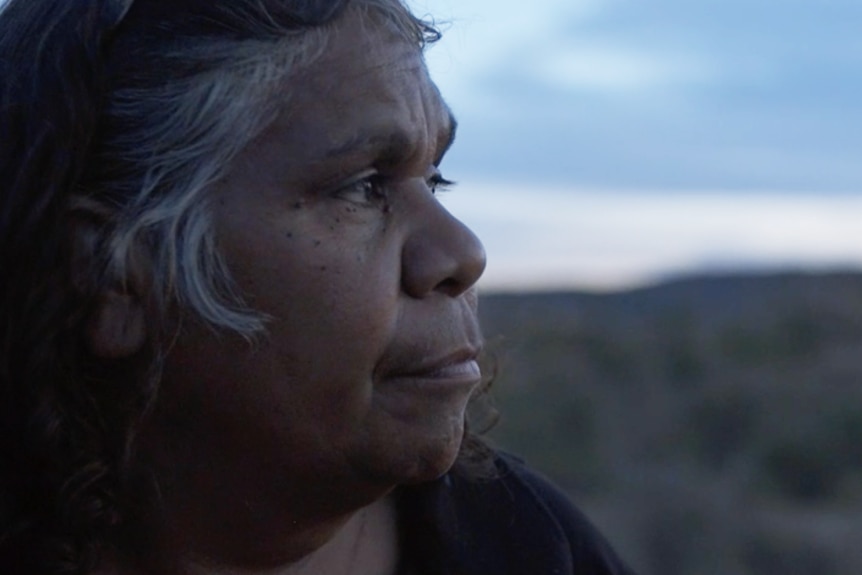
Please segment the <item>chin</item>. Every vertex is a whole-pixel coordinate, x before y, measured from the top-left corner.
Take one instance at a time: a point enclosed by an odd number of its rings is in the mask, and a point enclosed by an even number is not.
[[[429,434],[421,431],[429,431],[415,429],[399,434],[396,441],[389,439],[388,444],[384,449],[376,450],[375,454],[364,457],[361,464],[369,474],[391,485],[408,484],[416,484],[434,480],[445,474],[454,464],[459,454],[464,434],[464,426],[462,421],[454,427]]]
[[[448,445],[444,447],[439,447],[435,450],[429,449],[426,452],[417,454],[417,462],[411,472],[405,475],[404,479],[399,483],[406,484],[416,484],[434,480],[440,477],[449,471],[454,464],[460,451],[461,441],[460,439],[453,445]]]

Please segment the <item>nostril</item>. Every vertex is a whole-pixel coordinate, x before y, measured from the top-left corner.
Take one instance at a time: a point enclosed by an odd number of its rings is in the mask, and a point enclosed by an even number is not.
[[[436,217],[418,220],[423,223],[410,234],[404,247],[402,265],[402,282],[404,291],[412,297],[421,298],[436,292],[452,297],[457,297],[475,285],[485,268],[486,260],[483,246],[473,232],[437,203]]]
[[[453,278],[447,278],[436,287],[436,290],[450,296],[455,297],[459,295],[459,294],[465,290],[461,287],[461,283]]]

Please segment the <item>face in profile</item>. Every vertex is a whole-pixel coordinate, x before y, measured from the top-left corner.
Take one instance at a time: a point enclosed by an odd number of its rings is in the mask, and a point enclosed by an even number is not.
[[[233,162],[226,177],[211,190],[218,247],[249,306],[269,316],[268,331],[255,345],[187,322],[167,356],[159,406],[152,426],[158,457],[209,484],[214,476],[225,477],[231,488],[283,498],[295,506],[319,488],[331,494],[338,485],[347,494],[431,479],[445,472],[455,460],[463,434],[465,407],[481,376],[475,360],[481,346],[474,287],[485,266],[484,250],[477,238],[439,203],[434,190],[445,182],[439,166],[454,137],[455,122],[427,73],[419,48],[348,10],[337,23],[322,55],[288,79],[278,97],[283,101],[278,119]]]

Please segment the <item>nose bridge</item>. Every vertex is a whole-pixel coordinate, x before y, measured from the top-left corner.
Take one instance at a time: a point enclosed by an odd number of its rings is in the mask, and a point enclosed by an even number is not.
[[[484,247],[476,235],[463,223],[454,216],[433,196],[428,195],[422,200],[423,208],[414,213],[414,219],[404,246],[402,256],[402,283],[404,291],[412,297],[421,298],[436,292],[452,297],[457,297],[472,287],[483,273],[486,262]]]

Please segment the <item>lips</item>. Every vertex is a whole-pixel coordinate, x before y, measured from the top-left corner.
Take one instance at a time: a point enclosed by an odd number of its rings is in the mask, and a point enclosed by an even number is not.
[[[481,378],[481,371],[477,361],[477,357],[481,348],[477,345],[469,345],[447,353],[430,356],[426,354],[411,354],[404,357],[394,365],[384,371],[383,379],[387,381],[408,381],[418,384],[445,386],[477,385]]]

